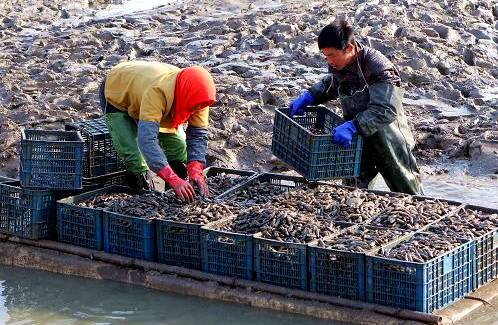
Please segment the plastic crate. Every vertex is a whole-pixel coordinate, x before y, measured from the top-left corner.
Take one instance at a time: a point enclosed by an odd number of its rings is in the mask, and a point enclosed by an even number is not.
[[[14,179],[2,176],[0,176],[0,185],[1,183],[10,182],[15,182],[16,180]]]
[[[473,267],[473,289],[476,289],[498,277],[498,228],[491,231],[480,237],[475,239],[475,257]],[[472,210],[480,211],[486,214],[498,214],[498,210],[471,205],[468,205],[464,208]]]
[[[472,267],[475,250],[474,242],[467,240],[462,240],[462,245],[425,263],[409,262],[366,254],[366,267],[367,273],[366,282],[367,302],[428,313],[443,307],[463,297],[472,290]]]
[[[366,289],[365,280],[366,276],[365,269],[365,254],[375,249],[375,247],[368,251],[364,252],[357,252],[319,247],[316,240],[308,245],[309,266],[310,276],[310,291],[355,300],[366,301]],[[362,227],[379,230],[387,230],[387,228],[375,227],[363,225],[355,225],[349,229],[356,229]],[[394,238],[390,242],[397,240],[409,234],[407,231],[396,229],[400,234],[399,238]],[[336,238],[340,238],[341,234],[328,237],[323,239],[324,241]]]
[[[308,279],[307,248],[307,244],[302,244],[282,242],[270,239],[264,239],[260,233],[254,235],[254,259],[255,277],[257,281],[295,289],[308,290]]]
[[[170,265],[179,266],[192,269],[201,270],[202,265],[200,229],[203,225],[197,224],[186,223],[167,220],[156,220],[158,262]]]
[[[308,107],[304,116],[297,116],[290,119],[288,107],[275,109],[272,143],[272,151],[274,155],[292,167],[303,176],[309,180],[321,180],[339,178],[357,177],[359,173],[363,139],[358,135],[353,136],[352,143],[348,149],[332,142],[331,132],[335,127],[343,122],[341,118],[329,109],[322,106]],[[316,129],[323,131],[324,135],[315,135],[309,129]]]
[[[303,185],[308,184],[307,180],[305,178],[301,177],[287,175],[272,173],[262,173],[231,189],[227,191],[223,194],[216,198],[220,200],[233,201],[237,201],[237,195],[242,191],[254,185],[258,182],[263,183],[268,183],[279,187],[283,189],[291,189],[296,188]],[[268,197],[269,202],[273,197]]]
[[[155,261],[155,223],[153,219],[146,219],[115,213],[103,210],[104,239],[104,252],[109,253],[150,261]]]
[[[110,174],[89,178],[83,178],[84,183],[83,186],[84,189],[91,190],[98,188],[106,187],[111,186],[128,186],[126,171],[122,171],[116,172]]]
[[[40,190],[21,188],[19,181],[14,182],[8,182],[0,184],[0,231],[1,233],[14,235],[35,240],[45,238],[49,238],[55,233],[55,197],[52,191],[48,190]]]
[[[79,131],[84,141],[83,153],[84,157],[83,170],[83,176],[86,178],[90,178],[105,175],[116,172],[125,170],[124,164],[119,157],[112,143],[112,139],[110,134],[104,117],[95,119],[86,120],[68,124],[65,126],[66,130],[72,130]]]
[[[207,178],[216,176],[222,174],[224,174],[239,178],[243,177],[247,177],[247,179],[237,180],[237,184],[234,187],[239,185],[247,181],[252,177],[256,176],[257,174],[255,171],[235,169],[226,168],[220,167],[212,166],[204,169],[204,174]],[[227,189],[222,191],[219,195],[215,196],[215,199],[222,195],[230,189]]]
[[[253,274],[254,270],[253,263],[253,234],[243,234],[219,230],[218,228],[233,222],[233,218],[228,219],[216,221],[205,226],[201,227],[202,271],[206,272],[235,277],[249,280],[253,280]]]
[[[82,189],[83,150],[83,140],[79,132],[61,131],[29,130],[22,129],[21,149],[20,158],[20,178],[22,187],[52,189]]]
[[[82,194],[65,198],[57,201],[57,229],[58,241],[78,246],[99,250],[103,250],[103,232],[102,209],[78,206],[78,204],[85,201],[90,198],[106,193],[137,193],[137,191],[126,187],[118,186],[113,186],[102,189],[96,190]]]

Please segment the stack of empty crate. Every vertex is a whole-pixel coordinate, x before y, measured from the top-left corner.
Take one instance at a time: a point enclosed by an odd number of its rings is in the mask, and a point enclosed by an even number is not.
[[[0,233],[8,234],[31,239],[49,238],[54,236],[57,228],[56,215],[56,200],[109,184],[123,184],[125,180],[122,163],[118,158],[112,144],[110,136],[103,118],[68,124],[65,131],[21,129],[20,172],[20,180],[0,179]]]
[[[10,181],[0,184],[0,232],[21,237],[33,239],[47,238],[53,236],[55,231],[55,202],[57,197],[69,191],[77,191],[82,189],[82,174],[83,140],[79,132],[54,131],[27,129],[22,129],[20,157],[20,181]]]

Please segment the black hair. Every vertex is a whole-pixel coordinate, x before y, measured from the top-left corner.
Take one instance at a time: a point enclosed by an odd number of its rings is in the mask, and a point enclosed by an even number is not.
[[[348,44],[352,42],[354,39],[353,27],[351,25],[346,19],[335,19],[333,22],[323,28],[320,33],[318,37],[318,45],[319,49],[328,48],[333,48],[335,49],[344,50]]]

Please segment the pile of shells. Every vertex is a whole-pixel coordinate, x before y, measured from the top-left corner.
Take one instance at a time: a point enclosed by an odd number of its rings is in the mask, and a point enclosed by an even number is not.
[[[214,176],[207,177],[207,181],[209,188],[210,196],[214,197],[219,195],[223,193],[233,187],[243,182],[248,179],[248,176],[242,176],[230,174],[221,173]]]
[[[361,226],[351,227],[335,237],[330,239],[318,240],[317,246],[320,247],[351,252],[364,252],[369,251],[375,248],[378,248],[408,233],[401,230],[393,229],[384,229]]]
[[[256,179],[253,183],[248,186],[235,192],[232,196],[228,197],[227,200],[237,203],[244,206],[251,206],[257,204],[263,204],[271,200],[272,198],[289,191],[289,188],[276,185],[272,184],[268,182],[262,182]]]
[[[225,217],[234,217],[238,211],[238,207],[233,207],[207,199],[201,199],[193,203],[188,204],[178,199],[172,191],[162,193],[158,192],[148,192],[138,195],[124,193],[102,194],[80,203],[79,206],[105,209],[107,211],[148,219],[157,219],[168,220],[191,223],[205,224],[209,222],[219,220]]]
[[[454,207],[450,207],[448,203],[437,200],[417,200],[410,196],[401,197],[393,198],[391,204],[378,215],[371,220],[371,225],[393,228],[397,228],[411,230],[419,229],[439,219],[446,214],[452,211]]]
[[[422,263],[430,260],[463,244],[455,237],[448,237],[434,234],[424,233],[420,233],[415,235],[410,239],[400,243],[389,249],[381,249],[378,255],[385,257],[411,262],[418,262]]]
[[[481,236],[498,227],[498,214],[487,214],[480,211],[466,209],[462,209],[454,216],[450,216],[431,226],[428,231],[432,233],[448,236],[454,236],[469,239],[473,239]]]
[[[390,203],[390,197],[376,194],[360,190],[352,190],[328,185],[326,186],[318,186],[314,188],[303,187],[275,198],[274,197],[273,202],[279,202],[286,201],[286,205],[292,205],[295,209],[308,212],[314,212],[319,220],[330,221],[338,221],[358,223],[364,222],[387,207]]]
[[[313,212],[308,212],[300,211],[289,206],[285,206],[273,202],[263,205],[255,206],[242,210],[232,222],[226,224],[219,228],[221,230],[249,234],[253,234],[261,232],[263,238],[295,243],[307,243],[320,238],[328,236],[339,231],[340,228],[335,227],[333,223],[329,223],[318,220]]]

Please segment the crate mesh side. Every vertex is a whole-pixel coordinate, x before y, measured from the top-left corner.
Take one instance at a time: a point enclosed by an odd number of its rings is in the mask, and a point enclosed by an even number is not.
[[[202,267],[200,241],[200,225],[192,224],[179,224],[162,220],[158,220],[157,226],[158,252],[158,261],[162,263],[194,269],[200,270]]]

